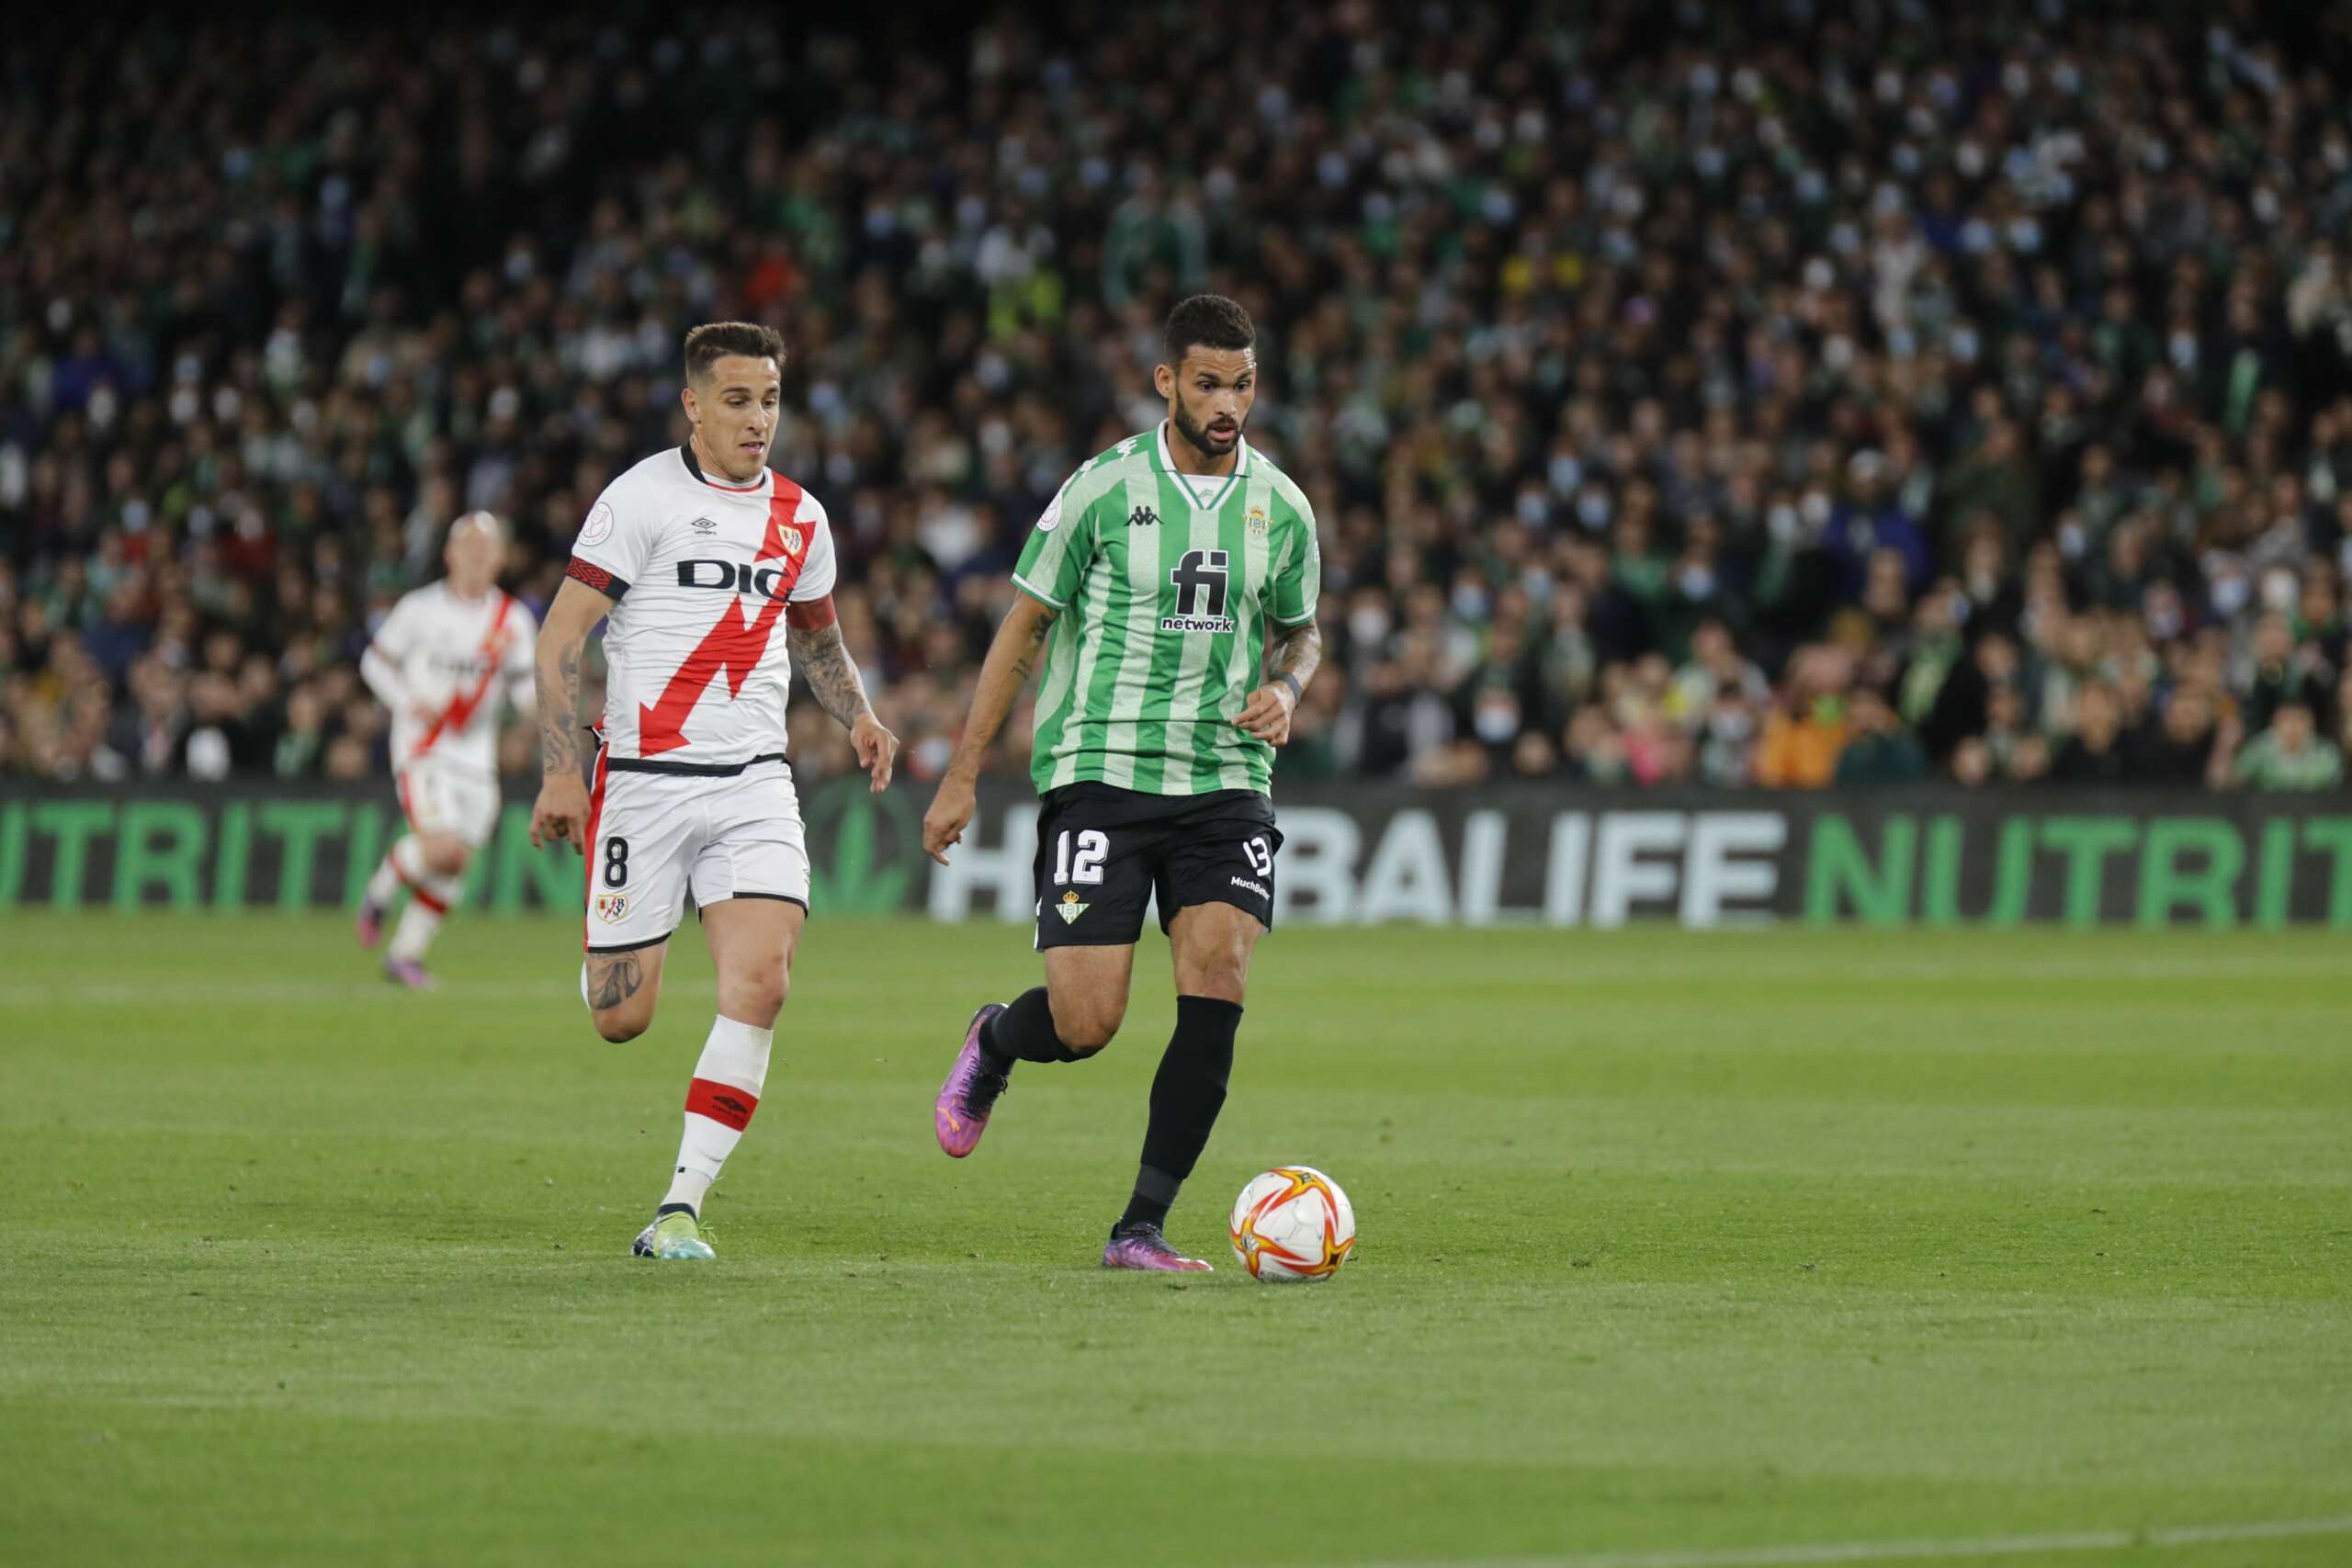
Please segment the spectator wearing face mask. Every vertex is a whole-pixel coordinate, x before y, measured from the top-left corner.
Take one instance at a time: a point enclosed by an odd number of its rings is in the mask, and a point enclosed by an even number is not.
[[[1925,752],[1885,699],[1876,691],[1866,686],[1854,694],[1849,735],[1838,756],[1833,776],[1838,786],[1870,786],[1911,783],[1927,775],[1928,763]]]
[[[1886,459],[1878,450],[1867,449],[1855,453],[1847,465],[1847,495],[1832,513],[1824,535],[1824,547],[1839,569],[1841,595],[1850,600],[1861,600],[1872,556],[1889,550],[1902,564],[1905,584],[1914,593],[1927,585],[1931,567],[1929,544],[1924,527],[1885,487]]]
[[[1489,773],[1507,772],[1520,736],[1529,732],[1542,733],[1550,728],[1544,709],[1547,701],[1538,670],[1518,626],[1499,624],[1492,627],[1484,654],[1452,695],[1455,732],[1486,752]]]
[[[1802,650],[1793,661],[1787,698],[1773,710],[1765,726],[1755,761],[1755,782],[1768,787],[1820,788],[1833,781],[1839,754],[1852,731],[1847,712],[1847,689],[1851,677],[1850,662],[1842,651],[1824,646]]]
[[[2020,677],[2022,663],[2017,646],[2007,636],[1995,634],[1979,638],[1969,656],[1959,661],[1937,689],[1931,708],[1919,726],[1920,737],[1931,758],[1949,757],[1962,739],[1986,733],[1995,692],[2012,685]]]
[[[2209,690],[2200,683],[2182,684],[2169,694],[2153,718],[2130,739],[2132,782],[2191,789],[2204,784],[2219,752],[2228,750]]]
[[[2278,708],[2269,727],[2241,749],[2230,767],[2230,782],[2261,791],[2306,791],[2339,788],[2344,780],[2343,756],[2335,744],[2319,735],[2310,705],[2291,698]]]
[[[2290,703],[2301,704],[2321,716],[2330,711],[2336,675],[2315,640],[2296,641],[2292,619],[2285,612],[2270,611],[2256,620],[2248,654],[2251,671],[2242,685],[2246,692],[2245,715],[2248,727],[2257,731],[2269,728],[2279,709]]]
[[[2051,761],[2047,776],[2052,783],[2074,785],[2119,785],[2132,781],[2137,761],[2125,742],[2120,699],[2111,686],[2096,680],[2083,686],[2076,694],[2075,732],[2059,745]]]

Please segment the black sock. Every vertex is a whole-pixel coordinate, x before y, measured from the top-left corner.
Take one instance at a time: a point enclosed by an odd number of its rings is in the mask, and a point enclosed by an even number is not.
[[[1069,1049],[1056,1033],[1046,989],[1041,987],[1028,990],[983,1025],[979,1043],[984,1063],[992,1072],[1006,1073],[1014,1061],[1070,1062],[1081,1059],[1080,1055]]]
[[[1211,998],[1179,996],[1176,1026],[1151,1088],[1149,1118],[1136,1189],[1119,1225],[1162,1224],[1183,1180],[1189,1177],[1210,1135],[1227,1094],[1236,1034],[1244,1010],[1238,1004]]]

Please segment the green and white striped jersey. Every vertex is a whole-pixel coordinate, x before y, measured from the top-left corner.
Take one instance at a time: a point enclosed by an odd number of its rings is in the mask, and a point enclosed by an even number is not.
[[[1019,589],[1060,612],[1050,629],[1036,712],[1032,774],[1040,792],[1090,780],[1144,793],[1180,796],[1242,787],[1269,794],[1273,748],[1242,731],[1234,721],[1261,681],[1267,619],[1285,628],[1313,618],[1319,589],[1319,557],[1312,509],[1297,485],[1244,440],[1229,477],[1180,475],[1169,460],[1164,426],[1129,438],[1084,464],[1063,487],[1024,545],[1012,581]]]

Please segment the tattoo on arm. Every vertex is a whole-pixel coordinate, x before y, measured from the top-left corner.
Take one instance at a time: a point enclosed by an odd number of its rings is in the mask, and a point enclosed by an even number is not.
[[[577,642],[569,647],[544,647],[534,666],[541,736],[543,773],[550,775],[580,773],[580,760],[576,729],[582,649]]]
[[[821,706],[845,727],[852,726],[859,716],[871,709],[859,672],[845,647],[838,623],[816,628],[787,628],[790,653]]]
[[[589,954],[587,958],[587,987],[592,1009],[603,1010],[617,1006],[631,998],[641,988],[643,978],[639,954],[631,952],[610,954]]]
[[[1304,625],[1285,630],[1277,629],[1268,665],[1267,680],[1271,683],[1288,676],[1295,682],[1300,695],[1319,667],[1322,655],[1322,640],[1318,626],[1310,620]]]
[[[1012,654],[1012,667],[1024,685],[1034,670],[1036,660],[1053,625],[1052,620],[1040,618],[1028,626],[1026,640],[1016,643]]]

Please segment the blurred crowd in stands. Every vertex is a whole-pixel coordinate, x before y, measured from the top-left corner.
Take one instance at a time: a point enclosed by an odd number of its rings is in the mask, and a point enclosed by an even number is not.
[[[675,398],[683,329],[737,315],[777,323],[793,346],[776,464],[828,500],[843,553],[844,629],[918,775],[944,762],[1023,533],[1078,461],[1160,417],[1148,378],[1166,307],[1204,287],[1240,298],[1260,321],[1266,386],[1250,434],[1303,484],[1320,513],[1329,664],[1306,698],[1283,775],[1790,786],[1917,781],[2336,788],[2352,715],[2344,600],[2352,539],[2352,132],[2332,84],[2352,74],[2352,14],[2335,6],[1931,5],[1917,0],[1238,7],[1203,28],[1181,7],[1024,7],[929,34],[806,32],[783,11],[708,28],[671,8],[571,18],[228,22],[156,12],[129,27],[0,39],[0,774],[356,777],[382,765],[383,721],[352,672],[373,620],[437,570],[443,528],[474,506],[512,521],[514,590],[544,606],[584,511],[611,475],[684,434]],[[838,731],[803,703],[793,737],[804,767],[842,766]],[[534,765],[520,725],[504,761]]]

